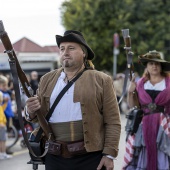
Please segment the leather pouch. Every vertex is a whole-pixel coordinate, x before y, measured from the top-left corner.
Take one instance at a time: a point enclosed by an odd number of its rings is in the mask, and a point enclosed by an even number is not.
[[[67,148],[70,154],[73,156],[79,155],[87,153],[85,147],[84,146],[84,142],[82,141],[79,142],[67,144]]]
[[[55,155],[61,155],[61,144],[54,142],[50,141],[49,144],[48,154],[49,153]]]

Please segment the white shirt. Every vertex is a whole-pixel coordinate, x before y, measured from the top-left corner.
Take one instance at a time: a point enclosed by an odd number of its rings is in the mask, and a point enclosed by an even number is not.
[[[153,86],[149,80],[146,82],[145,81],[144,88],[146,91],[147,89],[150,90],[154,90],[163,91],[166,87],[165,80],[164,78],[161,82],[157,83],[154,85]]]
[[[82,120],[82,114],[81,109],[80,102],[75,103],[73,102],[74,88],[75,84],[73,84],[64,95],[59,102],[54,111],[51,117],[50,118],[49,122],[53,123],[62,122],[68,122],[73,121]],[[57,82],[52,92],[50,99],[50,109],[56,98],[60,92],[66,85],[67,83],[64,82],[66,75],[64,72],[61,72],[61,74],[57,81]]]

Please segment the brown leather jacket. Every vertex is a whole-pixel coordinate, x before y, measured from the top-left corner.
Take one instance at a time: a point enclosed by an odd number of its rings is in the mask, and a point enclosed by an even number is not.
[[[118,153],[118,147],[120,136],[121,127],[120,118],[120,114],[113,85],[113,82],[111,77],[101,72],[94,70],[86,70],[83,74],[75,83],[74,96],[74,102],[81,102],[82,117],[84,133],[84,137],[85,147],[88,152],[98,151],[102,150],[106,154],[113,155],[111,156],[116,157]],[[48,73],[41,78],[37,92],[38,97],[39,96],[41,104],[41,113],[48,114],[50,103],[50,96],[56,83],[59,76],[62,70],[62,68],[55,70]]]

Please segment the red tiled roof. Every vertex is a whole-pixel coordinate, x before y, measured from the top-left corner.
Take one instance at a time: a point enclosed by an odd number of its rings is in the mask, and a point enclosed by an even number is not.
[[[54,46],[46,46],[42,47],[47,51],[52,52],[59,52],[59,48],[56,46],[58,45]]]
[[[43,47],[37,44],[25,37],[23,37],[23,38],[13,44],[13,46],[16,52],[22,52],[29,53],[34,52],[32,53],[37,52],[41,52],[39,53],[48,52],[58,52],[59,50],[56,44],[56,46],[47,46]],[[4,51],[4,48],[2,43],[0,43],[0,53]]]

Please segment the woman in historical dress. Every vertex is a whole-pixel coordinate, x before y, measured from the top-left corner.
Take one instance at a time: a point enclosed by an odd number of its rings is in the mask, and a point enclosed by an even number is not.
[[[139,56],[139,61],[146,67],[143,76],[136,84],[133,78],[128,89],[128,103],[130,108],[134,107],[132,97],[133,99],[133,92],[136,90],[138,94],[138,97],[141,109],[143,110],[144,115],[142,121],[139,126],[138,130],[134,136],[129,135],[126,145],[126,152],[124,157],[124,161],[123,170],[170,170],[170,78],[167,72],[170,71],[170,63],[162,59],[160,53],[154,50],[149,52],[144,55]]]

